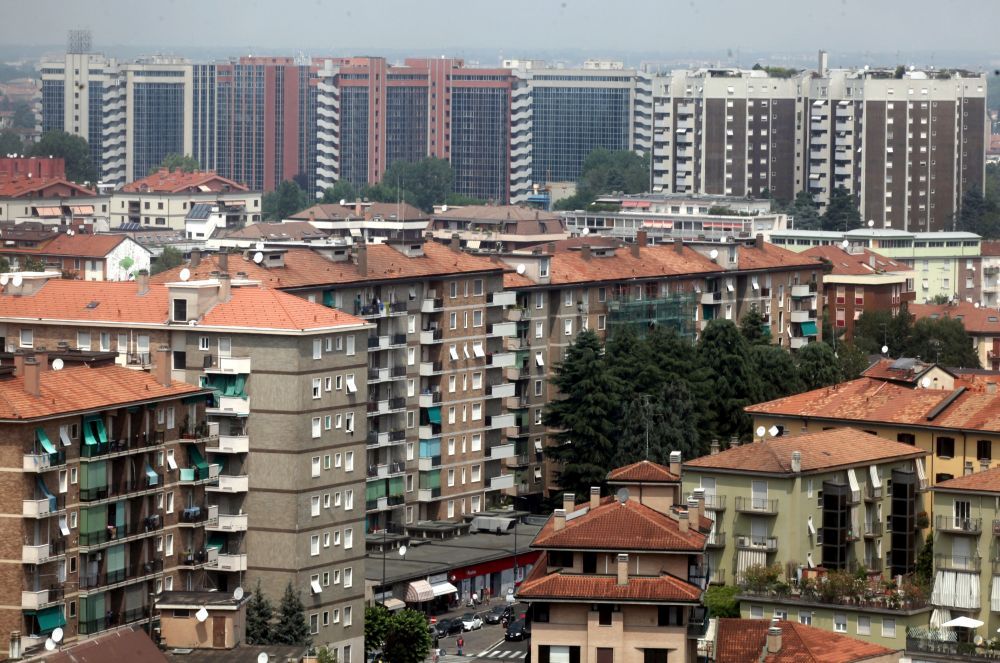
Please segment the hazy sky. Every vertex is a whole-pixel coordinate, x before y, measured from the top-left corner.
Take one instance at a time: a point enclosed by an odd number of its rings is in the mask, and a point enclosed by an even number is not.
[[[124,46],[183,52],[185,48],[231,48],[235,52],[283,49],[289,52],[352,54],[403,49],[440,50],[451,55],[462,49],[491,50],[509,57],[556,50],[575,49],[595,54],[634,52],[709,52],[718,51],[811,52],[822,47],[833,53],[987,51],[996,47],[996,27],[1000,21],[1000,0],[385,0],[358,0],[350,3],[325,0],[85,0],[0,0],[0,45],[63,46],[67,29],[90,28],[96,50]]]

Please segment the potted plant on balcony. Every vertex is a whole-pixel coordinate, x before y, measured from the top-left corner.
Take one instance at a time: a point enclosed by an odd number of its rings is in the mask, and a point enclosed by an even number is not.
[[[928,528],[930,524],[929,517],[927,513],[922,511],[916,515],[916,520],[915,524],[916,528],[921,530]]]

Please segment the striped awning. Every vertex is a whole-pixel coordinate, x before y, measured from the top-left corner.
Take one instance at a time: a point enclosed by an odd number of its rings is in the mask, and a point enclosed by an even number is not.
[[[737,582],[742,581],[744,572],[748,569],[755,566],[766,566],[766,552],[762,550],[739,550],[737,557]]]
[[[991,595],[991,610],[995,612],[1000,612],[1000,583],[995,575],[992,582]]]
[[[408,603],[418,603],[432,600],[435,595],[431,585],[427,580],[418,580],[409,583],[404,599]]]
[[[37,216],[42,217],[58,217],[62,215],[60,207],[36,207]]]
[[[939,570],[936,574],[931,600],[934,605],[946,607],[971,610],[980,608],[980,590],[978,574],[944,570]]]
[[[397,598],[391,597],[382,602],[383,606],[390,611],[400,610],[406,607],[405,603],[401,600]]]
[[[94,205],[80,205],[78,206],[70,206],[71,214],[80,215],[94,215]]]

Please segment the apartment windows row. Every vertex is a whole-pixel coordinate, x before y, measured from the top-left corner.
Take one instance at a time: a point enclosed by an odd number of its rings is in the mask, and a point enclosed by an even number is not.
[[[479,390],[483,388],[483,372],[474,372],[471,376],[471,390]],[[450,375],[448,379],[448,393],[456,393],[458,389],[458,375]],[[469,390],[469,374],[462,374],[462,386],[461,391],[465,391]]]
[[[462,344],[462,354],[466,360],[477,358],[485,358],[486,354],[483,341],[474,341],[471,345],[471,354],[469,342]],[[460,354],[458,350],[458,344],[450,344],[449,349],[449,356],[452,362],[460,360]]]
[[[322,398],[322,393],[329,393],[346,390],[347,394],[354,394],[358,390],[356,378],[354,373],[347,373],[343,375],[327,376],[319,378],[313,378],[312,383],[312,396],[313,400]]]
[[[326,415],[322,417],[313,417],[311,424],[311,434],[313,439],[319,439],[322,435],[323,431],[329,431],[343,428],[345,433],[352,434],[355,432],[355,412],[346,412],[333,415]]]
[[[476,309],[472,311],[472,327],[475,328],[483,327],[484,323],[484,310],[480,309]],[[458,312],[453,311],[449,313],[449,330],[458,330]],[[469,324],[470,320],[469,311],[462,312],[463,320],[462,329],[469,329]]]
[[[471,296],[483,296],[484,292],[484,279],[475,279],[471,281]],[[449,299],[455,299],[459,297],[460,285],[459,281],[454,280],[449,282]],[[462,297],[470,297],[470,281],[467,280],[462,282]]]
[[[834,612],[833,617],[833,631],[839,633],[847,633],[851,630],[849,621],[854,620],[853,630],[856,635],[869,636],[875,632],[872,628],[879,629],[883,638],[896,638],[896,618],[865,615],[849,615],[845,613]],[[813,610],[800,610],[797,616],[799,624],[812,625],[813,617]],[[764,619],[764,605],[750,604],[750,619]],[[789,613],[786,609],[775,608],[771,617],[783,620],[789,620]]]
[[[337,490],[332,493],[324,493],[322,496],[318,495],[313,495],[310,500],[312,517],[318,517],[322,511],[320,505],[322,501],[322,509],[341,508],[345,511],[351,511],[354,507],[354,493],[353,489],[348,489],[342,492]]]
[[[324,353],[338,353],[342,352],[348,356],[354,356],[356,353],[356,336],[353,334],[339,335],[334,337],[316,338],[312,340],[312,359],[317,360],[322,359]]]
[[[946,437],[942,436],[935,439],[935,452],[938,457],[945,459],[955,458],[955,439],[951,437]],[[992,440],[976,440],[976,459],[980,461],[992,461]]]
[[[345,589],[353,587],[353,567],[344,567],[342,571],[339,569],[335,569],[318,574],[313,574],[310,579],[310,584],[313,594],[321,594],[323,587],[338,586],[342,585]],[[341,578],[343,578],[343,582],[341,584]]]
[[[310,556],[320,556],[322,541],[322,548],[338,547],[342,546],[344,550],[349,550],[353,548],[353,527],[344,528],[341,536],[341,530],[336,530],[310,535]]]
[[[459,516],[469,513],[476,513],[481,512],[482,496],[478,495],[474,495],[470,497],[470,509],[466,512],[466,501],[464,498],[457,500],[448,500],[446,505],[447,509],[447,517],[452,518],[456,517],[456,505],[457,507]],[[413,520],[407,520],[408,524]],[[407,514],[408,516],[413,514]]]
[[[467,483],[479,483],[481,480],[481,465],[476,464],[469,468],[464,467],[458,468],[450,468],[447,472],[447,483],[448,487],[454,487],[456,484],[456,478],[460,476],[460,481],[459,485],[463,486]]]
[[[321,470],[330,470],[333,468],[339,469],[343,467],[345,472],[350,472],[354,470],[354,451],[338,452],[332,454],[326,454],[322,456],[313,456],[310,461],[311,473],[311,478],[317,478],[321,476]]]

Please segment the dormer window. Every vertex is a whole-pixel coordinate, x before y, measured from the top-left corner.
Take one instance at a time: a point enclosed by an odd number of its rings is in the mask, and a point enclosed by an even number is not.
[[[539,264],[539,278],[545,278],[549,277],[549,259],[542,259]]]
[[[173,316],[172,318],[174,322],[187,322],[187,301],[181,298],[173,299]]]

